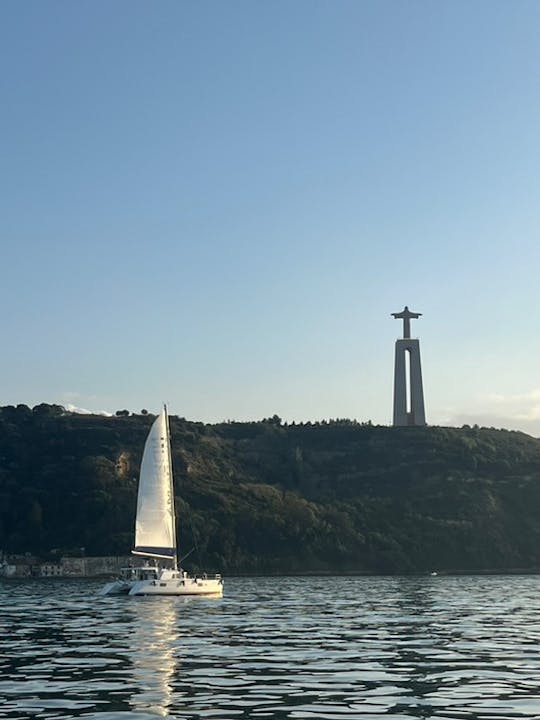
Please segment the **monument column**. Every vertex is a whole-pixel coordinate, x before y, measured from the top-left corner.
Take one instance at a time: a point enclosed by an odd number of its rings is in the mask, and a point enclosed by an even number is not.
[[[420,317],[422,313],[412,313],[406,305],[402,313],[391,313],[395,319],[403,319],[403,338],[396,341],[395,350],[394,391],[393,426],[426,426],[420,355],[419,340],[410,338],[410,320]],[[407,359],[409,360],[407,368]]]

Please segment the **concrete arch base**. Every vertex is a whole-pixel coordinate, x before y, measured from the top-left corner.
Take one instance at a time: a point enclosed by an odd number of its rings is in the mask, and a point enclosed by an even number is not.
[[[393,421],[394,426],[426,426],[423,390],[419,343],[418,339],[405,338],[396,340],[395,350],[394,394]],[[407,352],[409,356],[409,363],[407,368],[406,356]],[[407,379],[407,370],[410,375]]]

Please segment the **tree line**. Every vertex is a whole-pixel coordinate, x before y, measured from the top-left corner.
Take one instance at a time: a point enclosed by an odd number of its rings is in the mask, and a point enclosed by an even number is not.
[[[540,441],[523,433],[487,428],[391,428],[342,419],[316,423],[286,424],[276,415],[257,422],[199,423],[174,416],[170,417],[176,503],[181,555],[193,550],[186,561],[190,569],[238,573],[321,572],[395,572],[531,570],[540,568]],[[58,405],[41,404],[31,409],[24,405],[0,407],[0,549],[8,553],[32,552],[44,556],[82,552],[92,555],[128,554],[132,546],[138,475],[143,445],[154,416],[144,410],[135,414],[120,410],[114,417],[73,414]]]

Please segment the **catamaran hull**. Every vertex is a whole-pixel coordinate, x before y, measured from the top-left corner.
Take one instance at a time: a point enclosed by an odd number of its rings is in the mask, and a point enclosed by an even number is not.
[[[207,580],[197,581],[191,578],[186,581],[167,580],[167,581],[154,580],[150,581],[142,581],[135,583],[129,591],[128,595],[135,596],[147,595],[150,596],[161,596],[165,595],[174,596],[191,597],[195,596],[202,597],[222,597],[223,593],[223,585],[221,581],[213,580]]]
[[[208,577],[207,575],[191,576],[185,571],[176,569],[162,568],[146,564],[144,566],[123,568],[121,577],[112,582],[107,583],[100,593],[102,595],[130,595],[134,596],[147,595],[165,595],[186,597],[190,596],[209,597],[223,597],[223,581],[220,575]]]
[[[99,594],[103,596],[108,595],[128,595],[134,584],[135,583],[121,580],[119,580],[107,583],[100,591]]]

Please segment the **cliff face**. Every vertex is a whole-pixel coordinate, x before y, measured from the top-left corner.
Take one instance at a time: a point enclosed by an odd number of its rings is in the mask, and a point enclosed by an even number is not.
[[[522,569],[540,568],[540,441],[521,433],[477,428],[386,428],[343,421],[284,426],[277,417],[255,423],[230,423],[211,426],[171,417],[171,423],[181,554],[197,547],[185,564],[225,572],[370,571],[375,572]],[[31,410],[25,406],[0,408],[0,549],[11,552],[73,551],[84,547],[89,555],[129,553],[132,543],[138,472],[143,445],[153,416],[139,415],[109,418],[69,414],[57,406],[42,405]]]

